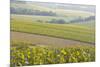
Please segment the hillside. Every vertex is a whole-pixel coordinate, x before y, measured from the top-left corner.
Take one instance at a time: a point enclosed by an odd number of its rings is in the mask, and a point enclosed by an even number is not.
[[[54,14],[56,14],[52,16],[77,16],[75,15],[79,16],[83,16],[81,17],[86,16],[94,15],[94,13],[96,11],[93,11],[95,6],[91,7],[92,6],[86,6],[87,8],[84,8],[84,10],[81,8],[83,8],[83,5],[68,4],[62,4],[56,3],[52,3],[38,2],[28,2],[30,1],[26,2],[20,1],[15,2],[17,1],[12,2],[11,0],[11,13],[15,13],[19,14],[17,13],[21,14],[22,11],[24,14],[24,11],[26,15],[27,14],[33,12],[32,14],[35,15],[33,14],[39,13],[37,14],[41,13],[39,14],[43,13]],[[66,9],[64,7],[65,5]],[[92,11],[94,12],[90,12],[91,11]],[[85,7],[85,4],[84,6]],[[73,6],[75,7],[72,7]],[[91,9],[88,9],[89,8]]]

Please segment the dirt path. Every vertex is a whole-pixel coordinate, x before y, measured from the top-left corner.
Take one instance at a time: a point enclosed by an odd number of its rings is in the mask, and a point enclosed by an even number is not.
[[[64,46],[62,47],[69,45],[91,45],[91,44],[77,41],[64,39],[51,37],[39,35],[26,33],[18,32],[11,32],[11,40],[14,40],[23,42],[27,42],[38,45],[51,45],[60,46]]]

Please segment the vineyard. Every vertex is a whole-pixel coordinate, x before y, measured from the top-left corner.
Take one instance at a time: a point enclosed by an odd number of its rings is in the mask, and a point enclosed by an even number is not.
[[[11,50],[11,65],[12,67],[14,66],[18,66],[33,65],[48,64],[56,64],[61,63],[59,64],[66,63],[71,63],[84,62],[88,62],[92,61],[91,62],[95,61],[95,50],[94,46],[80,46],[74,47],[76,46],[72,47],[57,48],[51,47],[35,46],[30,46],[27,44],[23,43],[19,43],[16,47],[12,47]],[[24,45],[21,45],[22,44]]]

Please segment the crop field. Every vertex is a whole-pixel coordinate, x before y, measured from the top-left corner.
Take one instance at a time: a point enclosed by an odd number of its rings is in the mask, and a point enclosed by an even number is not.
[[[45,23],[37,22],[38,19],[34,21],[32,16],[18,15],[11,15],[11,62],[11,67],[16,66],[36,65],[45,64],[56,64],[61,63],[59,64],[65,63],[69,63],[86,62],[91,62],[95,61],[95,44],[94,46],[95,40],[95,30],[94,28],[84,24],[85,25],[79,24],[57,24]],[[53,19],[51,18],[46,18],[47,19]],[[45,17],[44,19],[42,20],[45,20]]]
[[[30,15],[25,16],[27,15],[23,15],[11,14],[11,18],[14,19],[12,18],[16,18],[16,20],[22,19],[25,18],[24,20],[28,21],[32,21],[36,22],[39,21],[43,23],[47,23],[49,21],[53,19],[58,19],[56,20],[61,19],[62,19],[66,21],[67,24],[71,19],[79,18],[78,17],[72,16],[68,16],[66,20],[66,17],[60,16],[59,17],[53,16],[42,16]]]
[[[69,39],[77,40],[85,42],[94,43],[94,38],[95,40],[94,35],[94,30],[92,30],[92,29],[85,26],[80,25],[66,24],[62,25],[64,24],[60,25],[62,24],[51,24],[47,23],[46,25],[46,23],[32,22],[31,20],[27,22],[26,19],[24,22],[25,17],[23,20],[14,19],[14,17],[11,21],[11,30],[14,31],[23,32],[36,34],[50,36],[56,37],[60,38]],[[28,17],[27,18],[28,20]]]
[[[48,46],[59,47],[63,47],[72,46],[75,45],[73,46],[82,45],[92,45],[94,44],[82,42],[73,40],[65,39],[52,37],[41,35],[33,34],[18,32],[11,32],[11,43],[17,44],[15,43],[19,42],[30,43],[34,45],[34,44],[44,46]],[[13,45],[12,45],[10,46],[15,46]],[[19,38],[19,36],[20,36],[20,37]]]
[[[11,29],[12,33],[10,34],[12,35],[16,35],[16,38],[15,36],[12,36],[11,39],[11,67],[16,66],[23,66],[32,65],[49,64],[56,64],[61,63],[59,64],[65,63],[69,63],[86,62],[94,62],[95,60],[95,47],[94,45],[90,45],[92,44],[96,41],[94,41],[95,30],[93,28],[86,26],[88,25],[72,24],[54,24],[46,23],[34,22],[31,20],[32,18],[25,16],[25,17],[18,15],[17,18],[15,15],[12,15],[13,18],[11,20]],[[19,35],[18,33],[16,34],[14,32],[25,33],[30,34],[32,34],[27,36],[26,34]],[[33,34],[37,34],[35,35],[34,36],[32,40],[32,38]],[[67,39],[71,40],[72,41],[65,40]],[[47,36],[48,37],[43,37],[43,36]],[[53,37],[54,38],[49,38],[49,37]],[[54,39],[56,38],[60,38],[58,39]],[[57,43],[56,41],[58,41],[58,45]],[[35,36],[38,35],[38,37]],[[18,39],[16,39],[17,36]],[[20,17],[19,19],[18,16]],[[52,42],[55,41],[54,43]],[[40,43],[39,45],[37,44]],[[22,39],[21,37],[22,35]],[[24,41],[22,40],[24,39]],[[62,40],[63,38],[64,40]],[[22,19],[24,20],[21,20]],[[24,35],[24,38],[23,37]],[[61,41],[60,39],[61,38]],[[75,41],[77,42],[74,42]]]
[[[16,66],[34,65],[47,64],[56,64],[61,63],[59,64],[66,63],[71,63],[84,62],[88,62],[92,61],[91,62],[95,61],[95,50],[94,46],[87,46],[89,45],[85,46],[80,45],[82,46],[76,46],[66,47],[60,48],[41,46],[34,46],[32,45],[31,47],[31,44],[19,43],[17,41],[17,45],[16,47],[12,47],[11,50],[11,67]]]

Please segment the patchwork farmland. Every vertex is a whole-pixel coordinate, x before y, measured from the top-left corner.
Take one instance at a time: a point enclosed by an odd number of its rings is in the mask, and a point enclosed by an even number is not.
[[[88,8],[94,9],[96,7],[92,5],[78,5],[70,4],[62,5],[64,4],[56,3],[57,4],[58,4],[59,8],[56,6],[55,3],[47,3],[49,4],[42,2],[28,2],[12,1],[11,4],[11,45],[11,66],[21,66],[30,65],[49,64],[68,63],[84,62],[88,62],[91,61],[91,62],[95,61],[95,12],[92,10],[88,10]],[[72,8],[73,6],[77,8],[78,6],[81,7],[87,7],[83,9],[82,8],[78,9]],[[68,5],[71,7],[69,9],[67,6]],[[54,6],[56,7],[52,7],[51,4]],[[65,8],[64,6],[65,6],[67,7]]]

